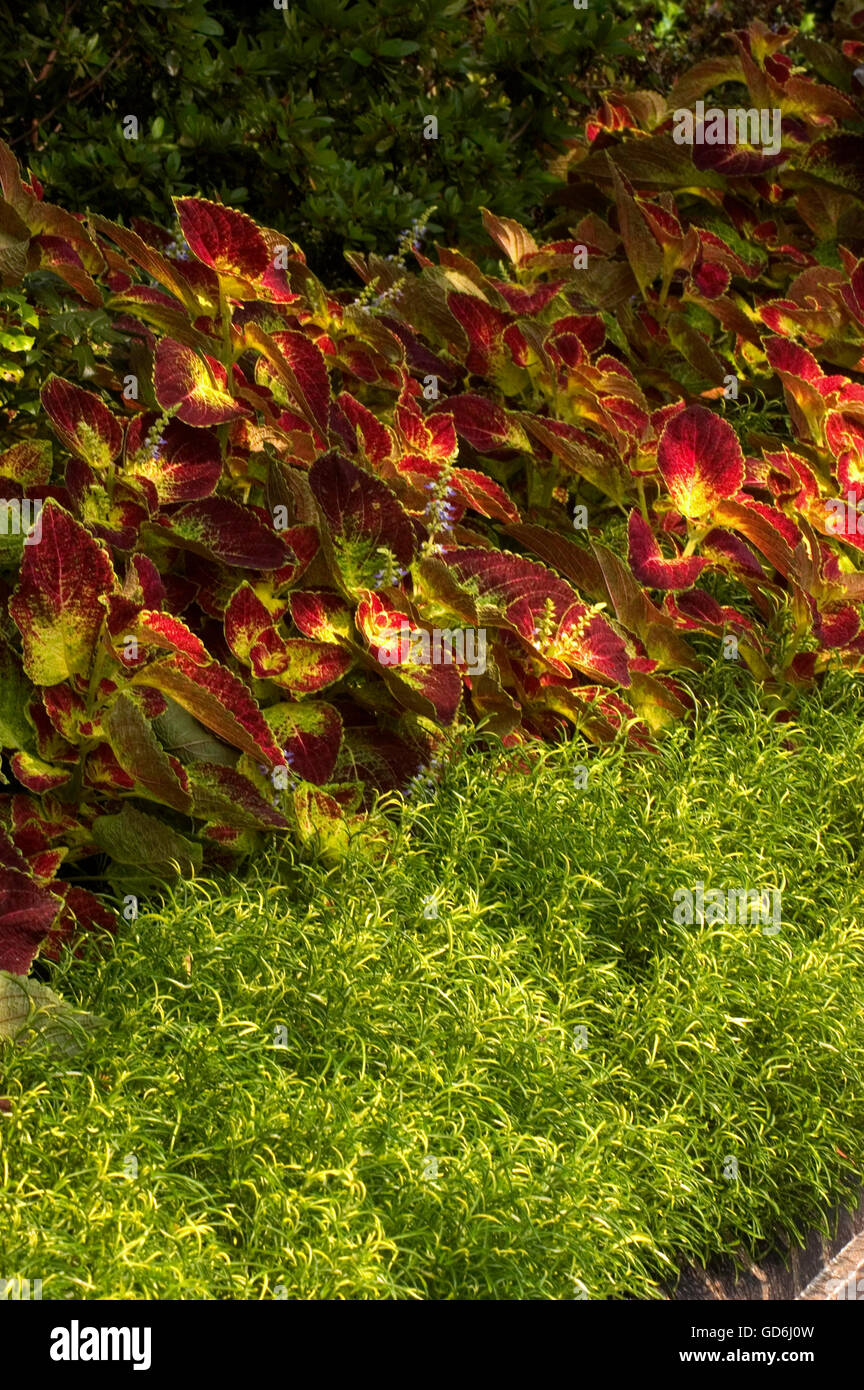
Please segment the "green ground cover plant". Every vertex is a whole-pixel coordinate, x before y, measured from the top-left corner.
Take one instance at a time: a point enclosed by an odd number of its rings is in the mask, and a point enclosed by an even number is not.
[[[862,689],[842,674],[802,698],[795,721],[768,721],[753,684],[722,662],[699,685],[696,721],[676,727],[658,758],[621,749],[591,761],[587,783],[573,773],[586,747],[546,749],[528,773],[514,773],[510,751],[470,756],[449,770],[434,799],[420,796],[408,806],[385,865],[352,852],[339,868],[301,864],[288,845],[238,878],[199,879],[148,903],[110,956],[61,961],[52,981],[70,1001],[105,1020],[76,1054],[32,1046],[2,1050],[0,1236],[4,1275],[43,1280],[43,1298],[661,1298],[684,1260],[756,1253],[823,1223],[828,1203],[855,1200],[864,1161],[862,834]],[[783,930],[772,937],[751,925],[675,926],[673,893],[698,880],[783,885]],[[730,1155],[738,1159],[737,1180],[723,1177]]]

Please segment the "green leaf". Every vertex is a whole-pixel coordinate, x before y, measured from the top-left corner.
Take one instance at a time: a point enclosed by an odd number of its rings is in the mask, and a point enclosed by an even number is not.
[[[400,58],[419,51],[418,42],[399,39],[386,39],[379,44],[376,51],[378,56],[388,58]]]
[[[93,1014],[76,1009],[63,1000],[50,988],[26,977],[0,970],[0,1039],[25,1044],[48,1047],[69,1056],[79,1052],[95,1029],[105,1025],[105,1020]]]
[[[100,848],[119,864],[132,867],[135,872],[124,876],[148,886],[154,882],[191,877],[202,864],[202,846],[187,839],[156,818],[127,805],[117,814],[96,817],[92,829],[93,837]]]
[[[24,712],[32,691],[32,687],[21,670],[20,660],[9,647],[0,644],[0,747],[6,750],[23,750],[33,748],[33,731],[27,720]]]

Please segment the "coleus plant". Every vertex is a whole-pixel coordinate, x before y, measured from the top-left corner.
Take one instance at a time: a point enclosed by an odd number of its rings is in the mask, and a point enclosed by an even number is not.
[[[84,929],[110,929],[116,917],[68,869],[103,854],[121,891],[197,868],[205,853],[231,863],[274,831],[340,853],[377,791],[404,790],[467,727],[483,726],[513,746],[576,728],[596,743],[624,735],[644,745],[689,705],[676,673],[700,670],[700,649],[732,636],[741,661],[766,683],[807,683],[834,661],[857,669],[864,654],[857,527],[837,534],[835,497],[864,497],[864,283],[858,41],[815,54],[831,83],[804,76],[786,53],[796,36],[756,24],[737,36],[729,62],[697,65],[670,93],[612,93],[573,143],[561,199],[566,233],[542,244],[515,222],[483,214],[504,259],[492,278],[453,248],[417,255],[419,274],[392,260],[349,258],[366,284],[360,296],[327,293],[293,242],[242,213],[199,198],[177,199],[177,228],[76,217],[50,205],[0,146],[4,284],[61,282],[75,308],[111,326],[82,382],[54,373],[42,385],[42,418],[9,414],[0,478],[5,497],[41,502],[39,544],[6,537],[0,724],[7,788],[0,799],[0,968],[24,975],[37,951],[50,956]],[[780,154],[673,142],[672,113],[725,83],[784,114]],[[488,639],[486,669],[393,660],[403,634],[483,627]]]

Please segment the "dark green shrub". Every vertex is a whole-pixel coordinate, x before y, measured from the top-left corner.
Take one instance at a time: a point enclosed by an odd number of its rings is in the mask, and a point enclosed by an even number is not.
[[[169,0],[132,6],[113,0],[83,6],[72,1],[62,18],[48,2],[19,7],[0,3],[8,76],[1,95],[6,138],[45,186],[46,198],[65,206],[96,209],[112,218],[146,214],[165,224],[173,218],[171,197],[201,193],[247,210],[267,225],[278,225],[303,244],[317,272],[345,279],[344,244],[390,252],[403,228],[435,204],[434,233],[469,250],[482,242],[479,205],[532,221],[550,185],[547,161],[568,131],[574,109],[585,105],[585,78],[626,48],[627,26],[605,5],[576,11],[570,0],[524,0],[490,5],[438,0],[300,0],[283,11],[265,3],[245,10],[211,0]],[[138,139],[123,138],[124,116],[137,116]],[[437,116],[438,139],[424,138],[424,117]]]

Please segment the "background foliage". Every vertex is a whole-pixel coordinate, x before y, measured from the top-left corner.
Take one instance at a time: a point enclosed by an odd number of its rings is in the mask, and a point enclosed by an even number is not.
[[[243,208],[301,241],[318,273],[345,278],[344,245],[392,251],[401,230],[435,204],[434,231],[469,248],[480,237],[478,206],[494,206],[500,214],[533,218],[553,180],[544,166],[566,136],[573,113],[586,104],[585,83],[611,79],[611,62],[628,51],[625,39],[632,31],[620,3],[576,11],[570,0],[526,0],[496,4],[433,0],[299,0],[282,12],[266,2],[242,8],[208,0],[167,0],[129,5],[123,0],[67,1],[61,9],[51,3],[0,4],[5,53],[0,116],[15,152],[41,179],[51,200],[82,211],[89,207],[111,217],[145,215],[164,223],[172,218],[171,196],[200,193]],[[141,135],[136,142],[121,137],[121,119],[136,113]],[[438,115],[439,140],[423,139],[423,117]]]

